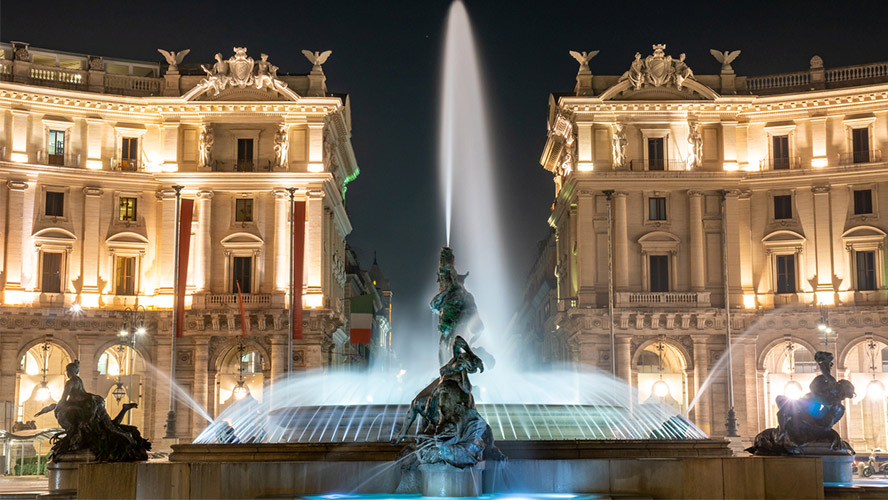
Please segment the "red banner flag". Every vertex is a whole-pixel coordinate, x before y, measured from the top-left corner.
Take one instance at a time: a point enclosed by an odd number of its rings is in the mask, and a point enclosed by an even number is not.
[[[303,284],[305,240],[305,217],[306,205],[304,201],[295,201],[293,227],[293,270],[292,268],[294,288],[293,307],[291,313],[291,319],[293,326],[293,339],[303,339]]]
[[[176,328],[175,337],[182,337],[184,329],[185,301],[185,294],[187,286],[187,280],[190,246],[191,228],[193,215],[194,199],[182,199],[180,203],[179,238],[178,280],[175,299],[177,308]]]
[[[241,289],[238,279],[236,283],[238,294],[238,298],[242,328],[242,338],[246,338],[248,335],[249,324],[246,319]]]

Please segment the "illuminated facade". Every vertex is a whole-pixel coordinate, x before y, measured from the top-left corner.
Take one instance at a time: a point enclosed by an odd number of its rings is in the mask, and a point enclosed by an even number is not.
[[[788,74],[751,77],[737,76],[730,64],[740,53],[712,51],[722,70],[712,75],[695,74],[689,66],[718,68],[710,61],[687,61],[667,54],[665,46],[655,45],[648,55],[637,54],[622,76],[593,76],[587,62],[595,54],[573,53],[581,64],[574,93],[551,96],[549,104],[549,136],[540,163],[555,176],[555,198],[549,223],[556,232],[554,254],[548,273],[555,277],[554,289],[533,288],[525,297],[545,296],[544,322],[528,339],[530,352],[542,352],[542,362],[569,360],[611,369],[611,340],[608,308],[609,276],[613,285],[615,372],[636,387],[642,402],[658,391],[679,410],[686,411],[702,429],[714,436],[724,436],[728,397],[724,350],[726,345],[725,268],[727,274],[733,349],[734,406],[744,444],[763,428],[776,425],[774,397],[806,387],[814,376],[813,352],[826,349],[835,354],[838,378],[850,378],[858,389],[840,431],[858,451],[887,446],[884,384],[888,383],[888,284],[885,255],[888,201],[888,166],[881,152],[888,149],[888,63],[828,69],[816,55],[807,70]]]
[[[34,409],[61,395],[65,363],[79,358],[86,390],[108,397],[110,412],[131,398],[141,404],[132,417],[151,440],[163,437],[170,389],[162,375],[170,370],[176,197],[172,185],[184,186],[181,197],[194,199],[184,331],[176,350],[176,381],[212,417],[232,401],[235,378],[245,378],[253,398],[263,398],[263,382],[287,370],[288,313],[290,273],[290,187],[296,202],[305,202],[305,219],[295,229],[304,239],[303,283],[297,284],[305,308],[303,337],[294,341],[293,364],[299,370],[329,366],[345,339],[345,237],[352,230],[344,208],[345,186],[359,174],[350,141],[350,106],[347,96],[328,92],[322,65],[330,53],[307,53],[313,66],[309,75],[280,75],[264,54],[254,60],[242,47],[208,65],[181,65],[186,52],[164,54],[168,64],[118,60],[37,49],[15,42],[0,47],[0,174],[6,184],[0,193],[0,249],[2,301],[0,316],[0,424],[7,429],[17,420],[31,421]],[[206,424],[201,414],[179,401],[176,435],[188,439]],[[239,282],[250,330],[243,352],[236,352],[241,326],[237,295]]]

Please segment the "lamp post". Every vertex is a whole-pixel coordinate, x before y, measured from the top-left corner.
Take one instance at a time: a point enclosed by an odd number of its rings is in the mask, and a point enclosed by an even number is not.
[[[128,353],[124,353],[126,356],[126,375],[129,375],[129,401],[133,403],[133,394],[135,393],[134,380],[134,365],[136,338],[146,333],[145,320],[146,308],[142,305],[137,305],[133,307],[127,307],[123,310],[124,322],[119,334],[121,341],[121,347],[124,347],[128,342],[130,349]],[[118,395],[118,391],[123,392],[122,385],[118,376],[117,388],[112,392],[119,403],[123,395]],[[127,412],[127,424],[131,422],[131,412]],[[136,395],[136,403],[140,399],[139,395]]]
[[[175,185],[171,187],[175,190],[175,203],[174,270],[173,303],[171,349],[170,386],[169,409],[167,418],[165,439],[176,439],[176,432],[175,395],[176,349],[177,318],[178,314],[178,293],[180,245],[179,237],[180,227],[180,211],[181,191],[184,187],[180,185]]]
[[[614,311],[613,257],[612,238],[612,228],[613,224],[612,213],[612,207],[614,190],[606,190],[602,192],[606,195],[607,203],[607,238],[608,260],[608,311],[612,372],[614,382],[616,382],[616,360],[614,323],[613,319]]]
[[[294,276],[295,258],[295,249],[294,245],[296,230],[296,223],[295,218],[296,214],[295,205],[295,193],[298,189],[290,186],[287,190],[289,194],[290,202],[290,242],[289,263],[289,311],[287,351],[287,378],[290,378],[293,366],[293,339],[295,326],[293,319],[296,300]]]
[[[727,224],[726,201],[727,191],[721,189],[720,194],[722,217],[722,248],[724,295],[725,323],[726,349],[726,354],[728,358],[727,368],[728,372],[728,387],[729,406],[726,418],[726,433],[727,437],[739,437],[736,416],[734,408],[734,395],[733,378],[731,316],[730,311],[730,298],[727,247]]]
[[[817,324],[817,328],[823,335],[824,347],[824,351],[829,351],[829,340],[828,338],[829,334],[833,333],[833,329],[829,325],[829,321],[828,314],[821,303],[820,307],[821,317]]]
[[[36,392],[36,399],[40,401],[46,401],[52,396],[46,380],[48,369],[48,360],[51,347],[49,341],[49,336],[47,336],[41,348],[43,352],[42,380],[39,387]]]

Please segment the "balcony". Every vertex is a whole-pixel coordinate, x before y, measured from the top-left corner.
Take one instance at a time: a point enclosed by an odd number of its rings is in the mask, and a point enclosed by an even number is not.
[[[670,308],[679,307],[710,307],[710,292],[617,292],[615,295],[615,305],[618,307],[666,307]]]
[[[760,170],[764,171],[767,170],[793,170],[801,168],[801,164],[800,157],[786,157],[784,158],[778,158],[764,159],[760,161]]]
[[[687,164],[684,160],[664,159],[657,159],[649,158],[647,159],[638,159],[630,160],[629,164],[632,171],[683,171],[687,170]]]
[[[845,152],[838,155],[838,165],[843,166],[856,164],[873,163],[882,161],[881,156],[881,152],[878,148],[871,150],[866,150]]]
[[[194,294],[192,297],[192,309],[239,309],[238,294]],[[242,294],[244,308],[248,310],[264,309],[269,308],[285,308],[285,294]]]

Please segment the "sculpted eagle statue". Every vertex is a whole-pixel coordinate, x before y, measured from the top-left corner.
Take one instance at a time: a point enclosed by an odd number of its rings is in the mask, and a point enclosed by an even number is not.
[[[600,51],[597,50],[589,52],[584,51],[580,52],[576,51],[569,51],[570,55],[580,64],[580,72],[582,73],[589,72],[589,67],[588,62],[597,55]]]
[[[721,72],[726,73],[734,72],[730,64],[735,59],[740,55],[741,51],[737,50],[731,52],[727,51],[722,52],[722,51],[711,49],[710,52],[716,60],[722,64]]]
[[[325,63],[328,58],[332,54],[332,50],[328,50],[323,52],[316,51],[302,50],[302,54],[313,64],[313,66],[318,68]]]
[[[186,49],[178,52],[171,51],[167,51],[162,49],[156,49],[162,54],[169,65],[169,71],[177,71],[178,65],[183,61],[185,56],[190,53],[190,49]]]

